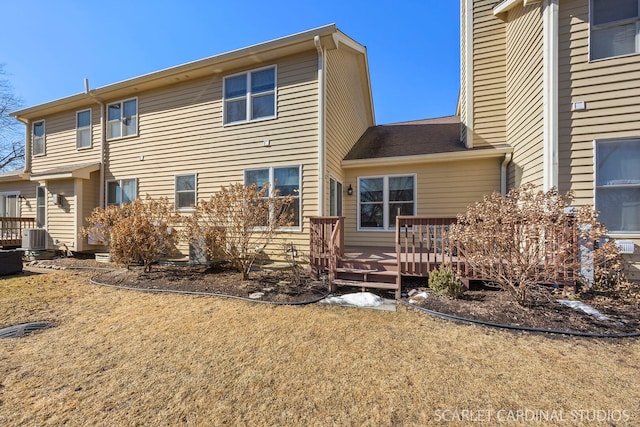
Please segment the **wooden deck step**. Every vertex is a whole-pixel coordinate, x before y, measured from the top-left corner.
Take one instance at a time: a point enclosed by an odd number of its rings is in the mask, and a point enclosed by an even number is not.
[[[333,282],[334,285],[343,286],[349,286],[365,288],[388,289],[394,290],[397,289],[397,285],[395,283],[375,282],[369,282],[353,280],[338,279],[334,279]]]
[[[397,272],[395,271],[382,270],[366,269],[348,268],[340,267],[336,268],[336,272],[341,273],[348,273],[372,275],[397,276]]]

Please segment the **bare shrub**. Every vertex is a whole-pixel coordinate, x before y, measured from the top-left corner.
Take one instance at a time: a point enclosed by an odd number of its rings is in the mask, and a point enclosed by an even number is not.
[[[115,262],[129,266],[136,264],[143,264],[145,272],[149,272],[153,263],[158,261],[162,256],[171,256],[177,253],[176,245],[180,235],[173,228],[182,221],[180,215],[175,213],[172,205],[166,197],[155,200],[148,196],[145,200],[137,199],[129,204],[123,204],[122,207],[110,206],[105,209],[96,208],[87,219],[89,225],[83,228],[83,236],[101,237],[104,244],[108,245],[109,251]]]
[[[469,266],[475,270],[477,275],[498,285],[504,290],[510,292],[520,305],[526,305],[529,292],[537,283],[555,283],[559,272],[579,269],[578,242],[593,242],[606,234],[606,228],[596,220],[597,212],[590,206],[584,206],[577,209],[568,209],[573,194],[560,195],[555,189],[545,192],[536,190],[535,185],[527,184],[520,187],[512,189],[506,196],[496,193],[484,197],[483,201],[469,207],[466,214],[458,216],[457,224],[451,226],[450,237],[459,243],[461,253]],[[599,255],[596,250],[593,255],[596,260]]]
[[[255,185],[233,184],[213,194],[209,200],[200,200],[194,213],[188,220],[186,230],[187,236],[192,240],[204,240],[207,245],[206,250],[210,260],[223,259],[242,272],[243,279],[248,278],[251,267],[257,258],[261,256],[265,248],[273,239],[278,229],[292,225],[293,213],[290,207],[294,201],[292,197],[280,197],[276,194],[272,197],[268,197],[268,185],[260,189]]]

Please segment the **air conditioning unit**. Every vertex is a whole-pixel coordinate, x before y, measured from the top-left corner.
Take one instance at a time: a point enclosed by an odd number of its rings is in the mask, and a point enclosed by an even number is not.
[[[47,247],[47,232],[45,229],[37,228],[26,228],[22,230],[22,249],[29,250],[45,250]]]

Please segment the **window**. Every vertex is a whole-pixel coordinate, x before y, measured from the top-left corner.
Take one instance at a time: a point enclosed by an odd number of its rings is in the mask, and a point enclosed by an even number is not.
[[[338,181],[333,178],[330,178],[329,183],[330,202],[329,213],[332,216],[342,216],[343,190],[342,183]]]
[[[4,193],[0,193],[0,217],[20,217],[19,208],[19,192],[6,192]]]
[[[596,141],[596,176],[595,207],[600,213],[599,220],[607,226],[610,233],[617,234],[631,233],[636,234],[640,233],[640,166],[640,139],[632,140]]]
[[[92,144],[91,131],[91,109],[87,110],[76,112],[76,146],[78,149],[85,148],[90,148]]]
[[[190,174],[188,175],[179,175],[175,177],[175,203],[176,209],[182,210],[183,209],[192,209],[196,204],[196,174]]]
[[[224,124],[227,124],[275,117],[276,81],[276,67],[270,67],[224,78]]]
[[[590,37],[590,56],[592,60],[631,54],[640,52],[640,0],[618,0],[614,3],[610,0],[591,0],[590,22],[591,26]]]
[[[36,226],[40,228],[44,228],[46,224],[46,190],[44,186],[40,186],[36,188]]]
[[[34,122],[32,126],[32,151],[34,156],[45,155],[46,151],[45,138],[45,120],[39,120],[41,121]]]
[[[107,182],[107,206],[120,206],[124,203],[130,204],[137,196],[136,179],[124,179]]]
[[[107,113],[107,139],[114,139],[137,135],[137,99],[132,99],[110,104],[107,107],[108,112]]]
[[[300,205],[301,171],[300,165],[290,167],[275,167],[245,170],[245,184],[248,185],[256,184],[260,190],[269,183],[274,183],[269,188],[268,197],[274,197],[276,194],[280,196],[290,196],[294,199],[289,208],[293,211],[292,226],[296,228],[300,227],[301,220],[300,216],[301,212]]]
[[[396,216],[401,215],[415,215],[415,175],[402,176],[359,177],[359,192],[358,197],[359,211],[358,224],[360,229],[372,229],[387,230],[395,228]]]

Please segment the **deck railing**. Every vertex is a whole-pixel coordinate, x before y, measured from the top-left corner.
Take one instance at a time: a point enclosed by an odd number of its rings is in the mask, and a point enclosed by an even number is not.
[[[26,228],[36,228],[36,222],[34,218],[4,217],[0,217],[0,247],[16,246],[20,246],[22,242],[22,230]]]
[[[456,217],[403,216],[396,216],[396,237],[395,241],[398,266],[398,271],[404,275],[425,276],[441,264],[447,262],[455,269],[464,273],[466,272],[466,265],[458,255],[458,247],[446,236],[450,226],[456,222]]]
[[[344,253],[344,217],[334,216],[326,217],[311,217],[311,224],[310,262],[314,276],[318,279],[322,273],[326,272],[330,281],[334,279],[336,269],[338,260]]]

